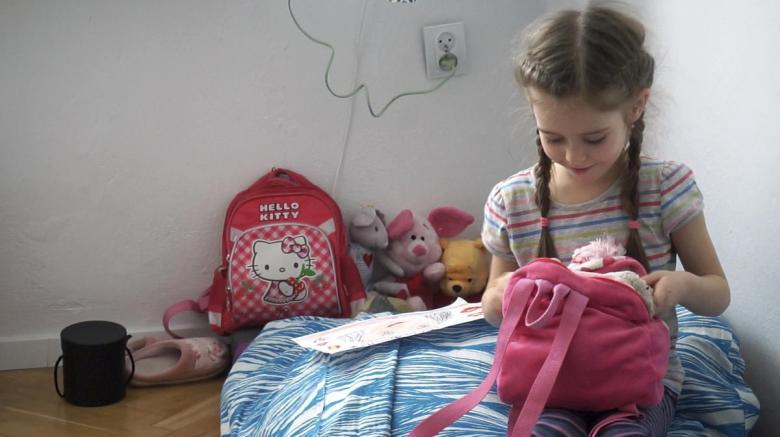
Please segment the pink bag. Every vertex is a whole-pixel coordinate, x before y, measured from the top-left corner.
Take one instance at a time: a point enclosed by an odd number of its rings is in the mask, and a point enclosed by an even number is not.
[[[222,238],[222,262],[214,273],[212,284],[197,301],[188,300],[176,303],[167,309],[163,318],[164,327],[173,337],[179,337],[169,329],[170,319],[177,313],[188,310],[208,313],[211,327],[218,334],[230,333],[243,328],[261,327],[269,321],[299,315],[310,315],[330,317],[347,317],[351,315],[351,302],[366,297],[358,270],[348,253],[347,236],[340,209],[330,196],[303,176],[290,170],[275,168],[245,190],[237,194],[227,209]]]
[[[643,299],[628,284],[604,275],[572,271],[556,259],[540,258],[517,270],[511,278],[503,298],[503,320],[499,330],[493,367],[481,385],[471,393],[442,409],[424,421],[412,432],[411,436],[433,436],[475,406],[488,392],[496,379],[499,398],[513,406],[509,416],[508,435],[525,437],[530,434],[545,406],[590,411],[619,411],[595,426],[592,435],[605,425],[621,418],[638,415],[637,406],[651,406],[661,402],[664,390],[662,380],[666,371],[670,346],[668,329],[658,317],[651,318]],[[644,267],[631,258],[605,260],[605,266],[596,273],[631,270],[641,276],[645,274]]]

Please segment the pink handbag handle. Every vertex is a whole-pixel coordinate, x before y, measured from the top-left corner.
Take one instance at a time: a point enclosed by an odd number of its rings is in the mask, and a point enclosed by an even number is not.
[[[525,319],[525,323],[527,327],[535,329],[540,329],[545,327],[556,313],[572,289],[562,284],[558,284],[553,287],[552,283],[542,280],[536,280],[539,286],[539,290],[529,306]],[[541,300],[550,293],[551,287],[553,296],[542,315],[532,321],[529,320],[534,309],[541,305]]]

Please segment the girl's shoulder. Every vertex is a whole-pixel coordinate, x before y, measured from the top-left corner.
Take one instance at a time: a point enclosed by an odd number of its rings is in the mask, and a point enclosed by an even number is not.
[[[507,205],[513,205],[514,208],[521,207],[532,202],[535,191],[535,179],[533,173],[533,167],[519,171],[500,181],[494,186],[489,197],[489,201]]]
[[[496,184],[494,189],[501,192],[514,191],[525,191],[529,189],[533,190],[535,186],[535,181],[534,172],[535,166],[519,171],[502,180]]]
[[[685,164],[677,161],[663,160],[645,156],[641,156],[640,180],[646,185],[648,184],[656,186],[668,186],[673,184],[677,181],[684,178],[693,178],[693,171]]]

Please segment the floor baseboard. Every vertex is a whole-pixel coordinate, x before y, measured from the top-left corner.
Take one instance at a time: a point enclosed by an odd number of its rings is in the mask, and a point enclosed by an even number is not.
[[[0,338],[0,370],[27,369],[46,367],[53,367],[61,353],[60,337],[56,336],[49,338]],[[198,327],[180,328],[176,327],[174,331],[185,337],[216,336],[209,328]],[[150,330],[146,331],[128,332],[134,337],[152,336],[161,337],[170,337],[166,332]]]

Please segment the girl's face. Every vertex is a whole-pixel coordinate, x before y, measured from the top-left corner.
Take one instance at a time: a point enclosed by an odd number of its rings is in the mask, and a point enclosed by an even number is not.
[[[579,98],[556,98],[532,88],[528,92],[544,152],[553,162],[553,174],[555,179],[565,183],[607,185],[612,183],[620,174],[622,159],[628,140],[627,114],[625,110],[599,111]]]

